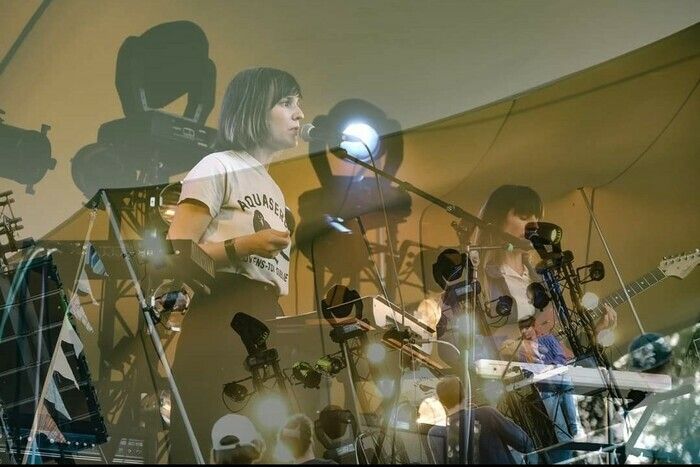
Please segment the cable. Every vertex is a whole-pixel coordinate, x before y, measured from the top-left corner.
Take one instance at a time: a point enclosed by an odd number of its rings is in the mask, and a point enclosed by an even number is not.
[[[243,404],[243,406],[236,410],[232,409],[227,403],[224,396],[225,396],[225,394],[223,388],[221,394],[222,398],[222,401],[225,406],[229,411],[233,413],[237,413],[245,409],[247,406],[250,400],[252,399],[253,393],[251,393],[247,394],[244,400],[245,400],[245,404]]]
[[[323,332],[322,321],[323,320],[321,302],[319,295],[317,276],[315,257],[314,253],[315,245],[315,237],[312,237],[310,250],[311,256],[311,264],[313,280],[314,296],[314,304],[317,309],[317,317],[322,353],[326,355],[325,341]],[[329,401],[331,398],[330,387],[327,383],[327,397]]]
[[[337,217],[341,217],[342,211],[349,195],[350,189],[355,181],[356,173],[359,166],[353,164],[353,169],[352,174],[346,188],[343,198],[335,215]]]
[[[399,409],[403,403],[396,405],[396,401],[400,398],[401,394],[401,387],[404,369],[402,357],[403,348],[406,344],[406,342],[402,342],[398,352],[399,364],[399,368],[400,370],[398,378],[398,383],[396,391],[396,395],[394,398],[394,406],[395,404],[394,417],[393,430],[391,446],[391,464],[393,465],[395,461],[395,447],[397,427],[398,417],[399,413]],[[391,411],[389,415],[389,420],[391,420]]]

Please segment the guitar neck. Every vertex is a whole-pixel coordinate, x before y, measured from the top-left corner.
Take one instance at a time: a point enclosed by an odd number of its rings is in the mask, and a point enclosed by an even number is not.
[[[626,285],[625,288],[630,298],[638,294],[659,283],[667,277],[659,268],[655,269]],[[603,316],[605,312],[604,306],[607,302],[613,309],[628,301],[624,289],[618,289],[618,290],[601,300],[598,307],[591,311],[591,315],[595,321]]]

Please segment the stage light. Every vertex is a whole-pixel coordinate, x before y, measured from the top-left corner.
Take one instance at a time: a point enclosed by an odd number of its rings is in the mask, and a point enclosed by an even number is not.
[[[381,158],[384,162],[383,169],[391,175],[395,175],[403,159],[403,139],[400,134],[401,128],[399,122],[390,118],[379,108],[370,102],[360,99],[347,99],[338,103],[325,115],[318,115],[312,122],[315,127],[359,138],[370,150],[376,163]],[[309,152],[312,164],[318,176],[322,186],[327,188],[339,182],[344,185],[343,177],[334,176],[327,158],[318,155],[326,152],[329,145],[321,141],[312,141],[309,146]],[[358,142],[343,142],[339,146],[350,155],[367,162],[370,158],[364,145]]]
[[[528,300],[536,309],[541,310],[548,306],[551,300],[547,291],[543,284],[539,282],[533,282],[527,286],[526,293]]]
[[[657,333],[649,332],[637,336],[630,344],[628,350],[630,360],[628,364],[631,370],[644,372],[656,369],[669,362],[672,356],[672,348],[663,336]]]
[[[167,185],[161,192],[158,201],[158,208],[161,219],[168,225],[170,225],[174,217],[177,206],[180,196],[182,187],[181,182],[178,182]]]
[[[512,310],[513,303],[513,299],[510,295],[505,295],[497,298],[496,313],[500,316],[509,316]]]
[[[442,251],[438,256],[432,266],[433,280],[444,290],[447,288],[448,284],[460,278],[463,274],[466,264],[466,254],[461,253],[454,249],[449,248]]]
[[[243,385],[237,382],[232,382],[225,385],[223,390],[225,395],[233,400],[237,402],[241,402],[245,400],[250,394],[248,389]]]
[[[342,132],[345,135],[357,137],[361,142],[357,142],[345,141],[339,146],[346,151],[350,155],[366,162],[370,161],[370,155],[367,151],[368,147],[372,158],[377,156],[379,148],[379,135],[371,126],[365,123],[349,123]]]
[[[171,407],[172,409],[170,390],[160,390],[160,411],[161,417],[166,425],[166,426],[170,426],[171,412]]]
[[[238,312],[234,316],[230,324],[232,328],[240,337],[249,355],[255,355],[267,349],[266,341],[270,333],[269,329],[265,324],[253,317],[242,312]]]
[[[279,428],[287,420],[289,413],[289,409],[287,404],[279,394],[267,394],[257,400],[255,411],[257,422],[268,431]]]
[[[326,225],[333,230],[339,233],[344,234],[352,234],[352,230],[351,230],[345,226],[345,222],[343,218],[327,215],[329,214],[324,214],[323,218],[324,218]]]
[[[292,375],[294,379],[302,384],[306,388],[314,388],[318,389],[320,386],[321,374],[317,371],[307,362],[300,361],[293,364],[292,369]]]
[[[384,359],[386,355],[386,351],[383,345],[375,342],[374,343],[370,343],[367,347],[366,355],[368,360],[373,364],[377,364],[381,363]]]
[[[316,271],[328,269],[335,278],[353,278],[372,265],[367,254],[367,247],[357,229],[352,227],[356,235],[339,235],[338,231],[346,231],[339,223],[329,224],[326,215],[343,218],[351,222],[365,214],[380,212],[385,209],[391,226],[406,221],[411,211],[411,197],[409,193],[381,177],[365,176],[369,170],[342,158],[348,156],[369,163],[367,149],[359,142],[335,142],[332,137],[330,142],[320,139],[309,141],[309,159],[320,182],[321,187],[301,193],[299,197],[299,227],[296,234],[295,243],[303,255],[312,262]],[[394,177],[403,161],[403,137],[399,122],[388,117],[385,112],[370,102],[359,99],[346,99],[333,106],[326,115],[319,115],[313,119],[312,125],[330,135],[344,134],[361,139],[369,148],[377,168]],[[362,229],[369,231],[383,227],[383,222],[378,216],[368,216]]]
[[[90,144],[79,150],[71,161],[73,180],[88,199],[100,188],[112,188],[145,184],[167,183],[171,176],[187,171],[202,157],[211,152],[217,131],[204,125],[213,107],[215,95],[216,68],[209,56],[209,44],[203,29],[189,21],[175,21],[154,26],[139,36],[128,37],[122,44],[117,55],[115,83],[125,118],[104,123],[99,127],[96,144]],[[187,104],[182,116],[172,114],[160,110],[187,95]]]
[[[536,241],[539,245],[556,245],[561,243],[562,234],[563,232],[561,228],[555,224],[546,222],[531,222],[526,225],[525,230],[525,238],[533,242],[534,245]]]
[[[324,317],[331,325],[335,327],[345,323],[351,322],[362,319],[362,314],[363,306],[361,298],[358,292],[345,286],[340,284],[336,284],[330,288],[321,303],[322,313]],[[354,316],[350,316],[354,310]]]
[[[585,309],[589,311],[593,310],[598,307],[599,303],[599,297],[595,294],[591,292],[586,292],[581,299],[581,304]]]
[[[21,184],[25,184],[27,193],[34,194],[33,185],[39,182],[45,175],[47,171],[55,168],[56,160],[51,157],[51,145],[47,135],[50,126],[43,124],[40,131],[28,130],[8,125],[0,117],[0,176],[14,180]],[[5,114],[1,109],[0,114]]]
[[[315,368],[320,371],[330,376],[334,376],[347,366],[344,361],[339,355],[327,355],[320,358],[316,363]]]

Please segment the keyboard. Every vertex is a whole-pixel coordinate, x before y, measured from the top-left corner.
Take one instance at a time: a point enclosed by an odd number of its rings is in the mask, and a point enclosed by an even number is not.
[[[545,382],[551,385],[573,385],[575,394],[587,394],[604,388],[607,373],[621,390],[634,390],[655,393],[668,391],[672,389],[671,376],[654,374],[616,370],[608,370],[602,367],[596,367],[592,368],[579,366],[561,365],[548,365],[532,363],[514,362],[495,360],[482,359],[475,362],[476,373],[483,378],[490,379],[503,379],[509,390],[540,382]]]

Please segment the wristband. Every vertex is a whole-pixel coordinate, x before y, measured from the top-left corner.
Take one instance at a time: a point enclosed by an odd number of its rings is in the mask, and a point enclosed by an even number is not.
[[[231,238],[224,242],[224,246],[227,257],[230,263],[233,264],[238,261],[238,256],[236,251],[235,242],[235,238]]]

